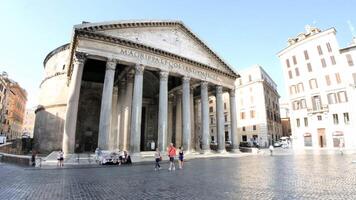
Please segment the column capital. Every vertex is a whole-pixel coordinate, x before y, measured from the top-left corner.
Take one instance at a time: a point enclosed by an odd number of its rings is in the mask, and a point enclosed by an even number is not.
[[[188,84],[191,78],[188,76],[184,76],[183,78],[182,76],[183,83],[187,83],[188,81]]]
[[[223,87],[219,85],[217,85],[216,88],[216,94],[222,94],[223,92]]]
[[[116,69],[117,61],[116,59],[110,58],[107,60],[106,66],[106,70],[115,70]]]
[[[126,76],[127,82],[129,83],[133,83],[134,79],[134,76],[135,74],[133,70],[132,70],[128,72]]]
[[[208,87],[208,82],[204,81],[200,83],[202,84],[201,85],[202,89],[207,89]]]
[[[144,70],[144,66],[140,64],[136,64],[135,67],[135,72],[140,75],[142,75]]]
[[[235,88],[231,89],[230,89],[229,93],[230,97],[235,97],[236,93],[236,92]]]
[[[75,53],[74,62],[79,63],[84,63],[87,58],[88,54],[84,53],[85,52],[80,52],[76,51]]]
[[[160,80],[165,81],[167,81],[168,80],[169,72],[167,71],[160,71]]]

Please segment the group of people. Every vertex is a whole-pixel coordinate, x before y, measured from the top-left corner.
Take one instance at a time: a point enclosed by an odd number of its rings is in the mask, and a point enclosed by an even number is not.
[[[169,147],[167,149],[167,154],[169,158],[169,166],[168,170],[171,171],[171,170],[175,170],[175,162],[174,162],[176,155],[177,157],[176,149],[173,144],[174,143],[170,143]],[[158,148],[156,148],[156,151],[154,155],[155,159],[155,170],[157,170],[161,169],[160,162],[162,159],[161,153],[160,152]],[[178,157],[179,169],[183,169],[184,161],[184,155],[183,148],[181,147],[179,148]]]

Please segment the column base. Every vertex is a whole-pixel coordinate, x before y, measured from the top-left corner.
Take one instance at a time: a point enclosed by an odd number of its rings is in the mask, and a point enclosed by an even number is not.
[[[237,149],[232,149],[231,152],[234,153],[241,153],[240,149],[235,148]]]
[[[217,152],[221,154],[222,153],[227,153],[226,149],[219,149]]]
[[[207,150],[203,150],[199,151],[202,153],[200,154],[206,154],[204,155],[208,154],[212,154],[212,153],[211,149],[205,149]]]

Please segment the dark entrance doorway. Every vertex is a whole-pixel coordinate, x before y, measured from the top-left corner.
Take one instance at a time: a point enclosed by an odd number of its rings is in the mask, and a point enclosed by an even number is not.
[[[145,151],[145,138],[144,140],[145,136],[146,118],[146,108],[144,107],[142,107],[141,125],[141,140],[140,149],[141,151]]]

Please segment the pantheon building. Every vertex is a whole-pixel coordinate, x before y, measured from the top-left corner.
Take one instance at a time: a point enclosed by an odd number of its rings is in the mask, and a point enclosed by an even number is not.
[[[40,85],[40,104],[37,109],[34,136],[36,149],[42,154],[61,149],[67,154],[85,152],[92,152],[98,147],[104,150],[128,150],[132,155],[144,151],[151,151],[153,145],[164,151],[171,142],[177,147],[182,146],[187,151],[196,151],[205,152],[210,151],[211,138],[209,128],[209,97],[214,96],[216,104],[216,126],[217,152],[225,151],[225,137],[223,92],[229,95],[229,101],[231,127],[229,136],[234,149],[238,148],[235,90],[235,80],[240,76],[187,27],[181,21],[112,21],[114,22],[94,23],[85,22],[74,26],[70,43],[58,47],[48,54],[44,61],[45,78]]]

